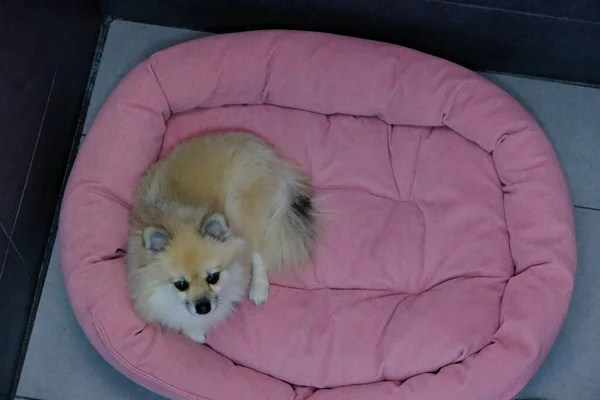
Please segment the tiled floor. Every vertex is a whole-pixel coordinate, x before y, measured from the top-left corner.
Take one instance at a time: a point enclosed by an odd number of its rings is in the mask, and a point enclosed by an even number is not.
[[[597,376],[600,354],[600,239],[600,118],[600,90],[543,81],[498,75],[487,75],[518,98],[543,125],[555,146],[564,167],[573,192],[576,209],[580,263],[576,289],[571,310],[563,330],[551,354],[538,374],[522,392],[523,396],[544,396],[552,400],[594,400],[600,398],[600,381]],[[50,264],[17,395],[26,397],[47,400],[122,400],[149,400],[162,398],[138,386],[117,372],[98,355],[83,335],[71,311],[63,285],[59,267],[59,253],[55,250]],[[89,126],[99,108],[109,93],[128,70],[154,51],[178,42],[202,36],[202,33],[116,21],[111,25],[100,65],[85,127]]]

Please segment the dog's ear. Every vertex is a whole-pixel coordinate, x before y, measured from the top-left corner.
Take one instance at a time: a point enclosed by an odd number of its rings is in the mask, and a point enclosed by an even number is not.
[[[228,226],[227,222],[223,214],[217,212],[206,214],[206,216],[202,219],[200,230],[201,234],[206,237],[212,238],[221,242],[225,242],[231,237],[231,233]]]
[[[171,234],[165,229],[161,227],[149,226],[144,229],[143,233],[143,237],[144,247],[149,250],[156,252],[164,251],[170,243],[171,239]]]

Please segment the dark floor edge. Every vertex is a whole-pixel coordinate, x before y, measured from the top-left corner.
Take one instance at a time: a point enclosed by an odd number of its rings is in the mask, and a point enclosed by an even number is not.
[[[114,18],[106,17],[101,26],[93,61],[88,80],[87,86],[84,97],[82,101],[82,110],[78,119],[77,128],[69,154],[69,158],[66,170],[64,174],[60,195],[57,202],[51,229],[45,249],[43,261],[41,266],[25,333],[20,353],[17,370],[13,383],[11,397],[16,399],[33,400],[40,400],[38,399],[18,395],[17,391],[34,325],[44,285],[47,272],[58,230],[58,224],[61,206],[68,178],[74,163],[75,159],[83,134],[84,124],[87,114],[98,71],[98,66],[103,52],[110,23]]]
[[[579,206],[575,205],[574,207],[575,209],[579,209],[593,211],[600,211],[600,208],[589,207],[585,206]]]
[[[195,28],[186,25],[182,25],[170,24],[166,23],[154,22],[144,19],[135,20],[113,15],[109,15],[105,18],[110,18],[111,22],[114,21],[119,21],[140,24],[170,28],[182,30],[186,30],[198,32],[202,32],[219,34],[219,32],[209,32]],[[228,32],[223,32],[224,34]]]
[[[498,7],[459,2],[443,0],[425,0],[426,2],[433,3],[439,3],[452,6],[456,6],[479,9],[489,11],[502,12],[520,15],[532,16],[539,18],[545,18],[553,20],[565,21],[572,22],[597,25],[599,22],[590,20],[568,17],[559,17],[554,15],[535,12]]]
[[[511,77],[529,79],[552,83],[563,84],[565,85],[576,86],[594,89],[600,89],[600,84],[595,84],[582,82],[563,80],[551,78],[520,74],[500,71],[488,69],[473,70],[479,73],[499,75]]]

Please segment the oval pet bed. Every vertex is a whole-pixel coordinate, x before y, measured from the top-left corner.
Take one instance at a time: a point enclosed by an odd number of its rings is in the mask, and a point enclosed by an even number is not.
[[[265,31],[211,37],[178,45],[155,54],[128,74],[105,103],[83,144],[66,189],[60,225],[62,270],[73,311],[92,344],[113,366],[133,380],[169,398],[213,400],[392,400],[486,400],[509,399],[527,383],[546,356],[565,317],[573,287],[576,258],[572,206],[565,181],[552,147],[535,121],[508,95],[477,74],[443,60],[393,45],[318,33]],[[255,132],[310,172],[329,214],[313,266],[299,272],[274,277],[269,299],[261,308],[245,301],[230,320],[209,333],[206,346],[197,344],[174,332],[144,323],[135,314],[127,292],[124,261],[115,250],[125,245],[132,189],[145,169],[177,144],[195,135],[229,129]]]

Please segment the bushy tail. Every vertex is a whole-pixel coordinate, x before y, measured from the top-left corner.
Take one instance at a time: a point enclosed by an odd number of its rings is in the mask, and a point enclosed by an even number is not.
[[[266,249],[273,267],[286,266],[301,266],[307,263],[313,255],[319,230],[319,213],[314,203],[313,190],[308,178],[300,171],[293,167],[284,172],[279,192],[276,196],[275,212],[272,214],[265,238]]]

